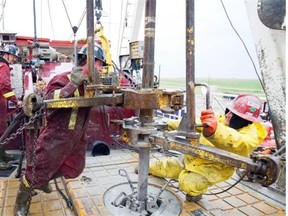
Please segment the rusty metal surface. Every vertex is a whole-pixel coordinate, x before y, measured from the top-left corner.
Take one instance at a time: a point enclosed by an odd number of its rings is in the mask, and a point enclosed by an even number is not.
[[[145,8],[144,41],[143,71],[142,78],[142,87],[147,94],[147,89],[153,89],[154,83],[154,70],[155,64],[154,60],[155,48],[155,42],[156,8],[156,0],[146,0]],[[139,97],[135,99],[136,105],[140,105],[139,118],[141,124],[149,123],[153,123],[154,109],[158,109],[160,106],[159,102],[160,92],[159,90],[155,91],[148,90],[149,97],[144,98],[141,90],[138,95]],[[142,168],[139,170],[138,187],[138,194],[137,198],[140,203],[146,203],[147,196],[148,172],[150,152],[150,146],[147,147],[139,148],[139,157],[140,155],[139,166]],[[145,139],[148,135],[142,137],[138,136],[133,138],[139,139],[140,143],[149,144]],[[140,210],[144,209],[145,205],[141,205]],[[125,96],[124,92],[124,106],[126,105]],[[130,100],[131,103],[135,100]],[[135,97],[137,94],[134,94]]]
[[[94,97],[90,98],[82,98],[84,97],[72,98],[58,99],[44,100],[47,109],[48,108],[63,108],[82,107],[90,107],[100,105],[111,105],[113,106],[118,105],[123,103],[123,96],[120,94],[110,95],[112,94],[104,94],[102,95],[98,95]]]
[[[120,93],[104,94],[99,94],[95,95],[95,88],[93,92],[94,85],[86,93],[85,97],[71,98],[53,99],[47,100],[43,100],[41,97],[34,93],[31,94],[26,97],[23,102],[24,107],[24,111],[26,115],[31,116],[33,112],[38,108],[43,105],[47,108],[61,108],[84,107],[90,107],[100,105],[109,105],[113,106],[120,105],[126,109],[161,109],[164,111],[181,109],[183,106],[183,94],[180,92],[166,92],[162,90],[156,89],[148,90],[134,90],[130,89],[124,90]],[[98,87],[96,84],[96,88]]]
[[[140,90],[126,89],[127,90],[123,90],[123,99],[124,99],[123,103],[125,108],[147,109],[149,108],[152,109],[156,109],[160,107],[159,99],[162,93],[162,91],[158,89],[144,89]]]
[[[128,89],[123,91],[123,95],[119,93],[111,94],[103,94],[95,95],[94,97],[86,98],[78,97],[80,98],[69,98],[54,100],[56,99],[46,100],[43,101],[46,105],[47,108],[58,108],[81,107],[85,107],[101,105],[118,105],[122,104],[123,108],[130,109],[159,109],[168,107],[174,111],[183,107],[183,94],[177,93],[175,95],[170,93],[168,94],[159,89],[147,90],[136,90]]]
[[[194,0],[186,0],[186,94],[187,116],[188,120],[187,122],[188,126],[184,129],[188,132],[195,130],[194,126],[195,122],[195,97],[194,93],[195,83],[195,24],[195,19],[194,14],[195,16]]]
[[[96,84],[95,70],[94,65],[94,33],[94,1],[92,0],[86,0],[86,6],[87,14],[86,18],[87,30],[88,47],[87,54],[88,75],[88,79],[90,83]]]
[[[255,170],[258,166],[248,158],[244,157],[219,149],[211,147],[201,144],[197,145],[193,145],[187,140],[179,137],[175,138],[163,138],[163,136],[160,132],[156,134],[151,135],[153,144],[161,145],[165,150],[174,150],[182,153],[191,155],[196,157],[205,159],[210,160],[228,165],[237,167],[242,168],[248,170]],[[197,138],[194,142],[198,142]]]
[[[126,142],[128,144],[135,147],[151,147],[151,146],[148,141],[148,138],[150,134],[155,133],[157,132],[156,128],[138,127],[131,127],[129,126],[124,128],[125,130],[125,136],[127,137]]]
[[[156,109],[171,110],[177,110],[182,108],[183,107],[184,99],[184,94],[179,91],[172,92],[164,91],[160,89],[146,89],[138,90],[128,89],[124,89],[126,90],[122,90],[124,99],[123,104],[124,108],[143,109]]]
[[[143,65],[142,86],[144,88],[153,88],[154,72],[155,63],[154,60],[155,38],[156,14],[156,0],[146,0],[145,9],[144,40],[144,48]]]
[[[85,87],[85,91],[90,92],[93,94],[91,95],[95,95],[95,91],[99,90],[104,91],[119,91],[121,90],[118,86],[112,85],[94,84],[96,85],[91,84],[93,85],[88,85]],[[89,97],[88,95],[87,97]]]
[[[257,163],[261,162],[262,163],[262,167],[260,167],[264,170],[262,172],[264,176],[266,177],[261,180],[258,181],[261,185],[266,186],[268,186],[272,184],[277,180],[280,169],[280,162],[277,158],[272,155],[252,155],[253,160],[257,160]]]

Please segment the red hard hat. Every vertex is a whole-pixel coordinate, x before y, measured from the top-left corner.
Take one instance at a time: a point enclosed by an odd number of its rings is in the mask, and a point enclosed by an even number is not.
[[[254,95],[248,94],[243,94],[237,96],[230,105],[227,106],[228,109],[233,113],[237,115],[242,118],[247,120],[253,122],[261,121],[260,115],[262,104],[262,102],[260,98]]]

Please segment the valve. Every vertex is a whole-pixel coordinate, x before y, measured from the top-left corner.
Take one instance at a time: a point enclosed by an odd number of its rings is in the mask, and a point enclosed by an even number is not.
[[[278,176],[279,169],[280,163],[279,159],[277,157],[270,155],[252,155],[251,158],[255,163],[259,164],[255,171],[249,171],[248,173],[249,177],[253,179],[262,185],[266,187],[272,184],[277,180]]]

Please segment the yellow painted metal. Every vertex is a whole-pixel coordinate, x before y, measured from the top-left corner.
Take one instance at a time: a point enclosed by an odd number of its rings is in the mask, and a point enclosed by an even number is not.
[[[105,35],[104,34],[104,29],[102,25],[100,28],[95,28],[95,39],[97,40],[99,38],[101,42],[101,46],[105,52],[105,56],[106,62],[108,65],[103,71],[105,73],[109,73],[113,71],[112,60],[110,49],[110,45],[109,41]]]
[[[182,153],[187,154],[204,159],[213,161],[232,166],[240,168],[247,170],[256,170],[257,165],[248,158],[235,154],[219,149],[212,147],[204,145],[200,143],[196,145],[191,145],[191,142],[195,143],[200,141],[197,139],[189,139],[190,141],[180,137],[174,138],[168,138],[159,134],[152,134],[150,141],[154,144],[162,146],[166,150],[174,150]]]
[[[123,103],[123,99],[121,94],[117,94],[111,95],[112,94],[109,94],[105,95],[98,95],[94,97],[89,98],[79,97],[69,98],[54,100],[44,100],[44,102],[46,106],[46,108],[63,108],[82,107],[90,107],[100,105],[119,105]]]
[[[39,107],[44,103],[46,108],[62,108],[85,107],[90,107],[100,105],[111,105],[113,106],[120,105],[124,108],[129,109],[161,109],[167,111],[172,111],[183,108],[183,93],[179,92],[166,92],[160,89],[146,89],[142,90],[122,89],[122,93],[115,93],[115,90],[121,91],[118,88],[112,89],[112,94],[96,94],[97,90],[104,90],[105,86],[99,85],[90,85],[85,91],[85,97],[79,97],[65,98],[45,100],[38,98],[36,94],[30,95],[25,102],[25,113],[29,113],[30,117],[33,109],[35,111],[35,107]]]

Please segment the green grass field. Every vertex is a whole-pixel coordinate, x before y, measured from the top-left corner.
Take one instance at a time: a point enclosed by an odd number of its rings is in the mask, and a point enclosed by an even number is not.
[[[194,82],[199,83],[205,83],[209,85],[212,91],[213,91],[230,94],[239,94],[248,93],[255,94],[259,96],[265,96],[264,92],[260,83],[257,79],[227,79],[205,78],[199,78]],[[180,89],[185,90],[186,88],[186,83],[185,78],[161,78],[160,81],[160,88],[169,89]]]

